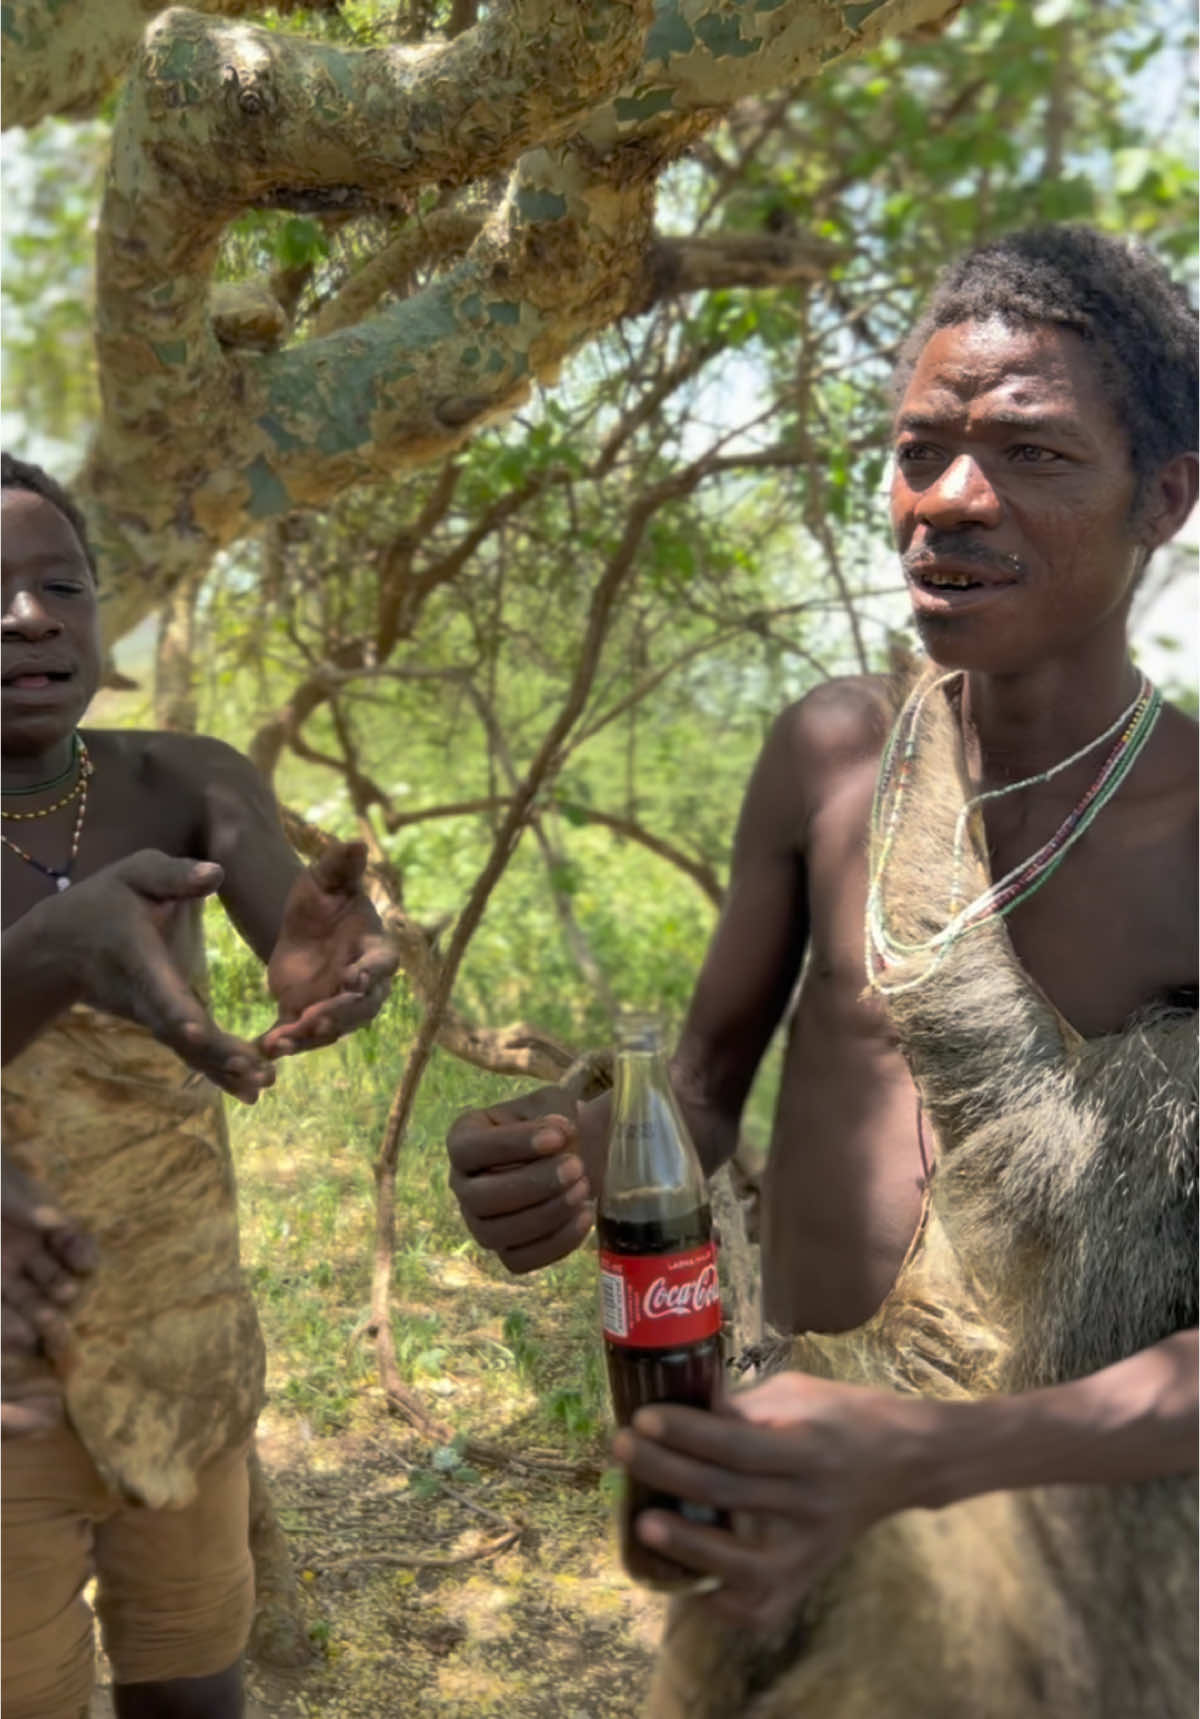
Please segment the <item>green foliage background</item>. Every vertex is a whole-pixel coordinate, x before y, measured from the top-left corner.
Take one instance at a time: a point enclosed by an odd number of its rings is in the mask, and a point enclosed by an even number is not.
[[[741,791],[765,732],[781,706],[826,674],[880,662],[903,613],[884,533],[887,380],[896,347],[938,268],[965,244],[1028,221],[1083,219],[1149,240],[1193,287],[1196,263],[1195,20],[1190,4],[996,0],[966,7],[942,37],[887,45],[779,101],[746,104],[672,169],[661,186],[660,225],[672,233],[813,235],[837,250],[814,285],[775,291],[721,290],[672,303],[614,329],[577,357],[559,389],[461,455],[453,499],[416,546],[416,575],[462,561],[421,593],[380,674],[349,675],[304,725],[305,756],[284,750],[275,779],[281,799],[333,832],[354,835],[366,815],[402,880],[405,911],[430,927],[457,913],[490,846],[496,809],[386,827],[420,808],[503,796],[532,755],[572,672],[591,593],[645,489],[706,454],[740,460],[653,513],[611,628],[585,730],[540,807],[551,854],[526,835],[470,948],[454,1001],[479,1023],[526,1020],[576,1046],[607,1037],[607,1007],[564,936],[564,903],[614,996],[680,1019],[713,921],[713,904],[679,868],[594,821],[594,811],[627,819],[723,877]],[[440,477],[434,470],[289,518],[272,538],[236,545],[194,594],[192,653],[198,726],[245,747],[301,682],[376,629],[387,556],[428,510]],[[243,1155],[267,1137],[282,1151],[320,1143],[329,1173],[312,1171],[302,1204],[250,1191],[262,1295],[309,1356],[305,1399],[339,1414],[337,1345],[356,1324],[366,1292],[369,1167],[416,1021],[403,983],[385,1017],[356,1040],[285,1072],[279,1091],[235,1123]],[[95,409],[90,252],[108,133],[104,118],[78,126],[51,121],[9,145],[4,283],[5,434],[10,445],[69,470]],[[514,1083],[437,1056],[423,1090],[400,1174],[404,1259],[468,1249],[445,1188],[444,1131],[456,1110],[502,1096]],[[221,268],[227,279],[292,270],[302,280],[293,337],[389,231],[379,220],[333,223],[262,212],[230,231]],[[210,917],[215,1006],[237,1031],[267,1024],[260,972],[219,914]],[[97,721],[154,722],[154,629],[126,643],[119,660],[142,683],[136,692],[102,695]],[[285,27],[381,40],[400,17],[372,0],[353,0],[338,12],[290,13]],[[773,1061],[752,1103],[750,1136],[765,1143]],[[327,1331],[328,1272],[343,1272],[344,1330]],[[403,1361],[418,1378],[438,1344],[418,1327]],[[470,549],[472,527],[520,493],[513,515]],[[364,810],[349,778],[351,757],[381,792]],[[592,1373],[562,1386],[586,1406],[595,1396]]]

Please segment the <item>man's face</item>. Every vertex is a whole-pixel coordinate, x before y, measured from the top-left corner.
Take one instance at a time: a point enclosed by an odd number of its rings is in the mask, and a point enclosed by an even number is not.
[[[1123,630],[1128,604],[1143,558],[1131,513],[1136,488],[1125,436],[1105,395],[1094,359],[1079,336],[1051,324],[1014,328],[990,319],[936,330],[922,351],[896,417],[890,512],[919,630],[930,656],[945,666],[1013,674],[1070,651],[1107,622]]]
[[[0,665],[0,747],[6,757],[30,756],[50,749],[76,727],[96,690],[100,678],[101,656],[95,584],[80,542],[66,517],[45,498],[24,490],[6,487],[0,494],[2,514],[2,560],[3,614]]]

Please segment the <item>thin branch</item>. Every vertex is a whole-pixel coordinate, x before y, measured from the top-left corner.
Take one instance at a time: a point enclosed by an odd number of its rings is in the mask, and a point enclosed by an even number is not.
[[[661,506],[689,492],[700,477],[694,468],[686,468],[639,498],[630,511],[620,540],[593,592],[584,636],[569,689],[513,797],[455,928],[387,1121],[376,1169],[377,1191],[375,1252],[371,1304],[381,1376],[390,1400],[403,1402],[412,1397],[399,1378],[390,1320],[390,1285],[395,1243],[395,1179],[397,1158],[427,1064],[464,957],[493,890],[514,853],[534,803],[560,767],[563,747],[588,698],[617,596],[634,571],[638,549],[650,519]]]
[[[569,800],[559,800],[558,805],[564,812],[575,815],[582,821],[599,826],[640,845],[685,873],[719,910],[723,902],[724,892],[715,872],[709,866],[685,853],[666,840],[653,834],[631,818],[608,813]]]

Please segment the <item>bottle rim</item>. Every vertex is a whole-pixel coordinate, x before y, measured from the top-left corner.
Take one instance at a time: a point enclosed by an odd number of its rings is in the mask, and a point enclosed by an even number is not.
[[[661,1015],[651,1010],[620,1010],[615,1023],[615,1036],[618,1049],[625,1051],[653,1052],[661,1049],[664,1041],[664,1024]]]

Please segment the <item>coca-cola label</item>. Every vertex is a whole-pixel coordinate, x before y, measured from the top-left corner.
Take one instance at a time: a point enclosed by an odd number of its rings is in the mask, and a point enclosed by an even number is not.
[[[603,1331],[608,1342],[643,1349],[672,1348],[709,1338],[720,1330],[721,1316],[715,1245],[711,1241],[676,1253],[648,1255],[624,1254],[601,1249],[599,1255]]]

